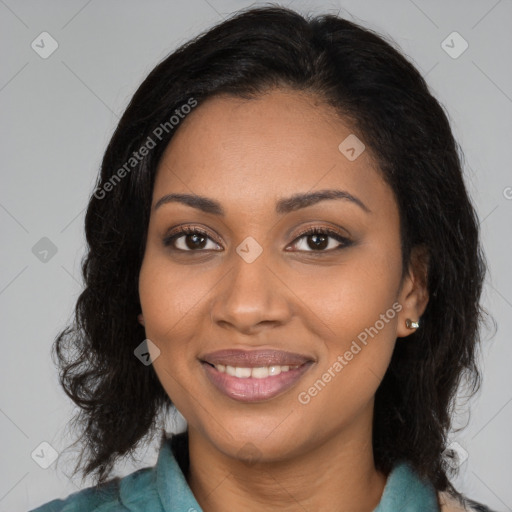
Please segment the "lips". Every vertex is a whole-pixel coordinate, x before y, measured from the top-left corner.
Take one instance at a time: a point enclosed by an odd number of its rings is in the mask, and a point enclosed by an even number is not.
[[[234,400],[241,402],[259,402],[272,399],[282,394],[294,386],[312,366],[313,362],[310,361],[300,366],[274,376],[269,376],[265,378],[255,378],[251,377],[241,378],[218,371],[216,367],[208,363],[204,362],[202,364],[206,377],[213,386],[224,395]]]
[[[248,351],[239,349],[227,349],[206,354],[198,358],[202,361],[214,366],[219,365],[249,368],[273,366],[301,366],[308,362],[312,362],[313,358],[301,354],[283,351],[269,349]]]

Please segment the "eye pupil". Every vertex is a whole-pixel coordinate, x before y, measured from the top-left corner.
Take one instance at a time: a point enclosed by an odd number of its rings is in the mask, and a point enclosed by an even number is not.
[[[308,244],[310,248],[317,250],[318,249],[323,249],[328,246],[328,238],[330,238],[326,235],[318,234],[313,234],[308,237],[311,241],[311,239],[315,239],[316,240],[321,239],[321,243],[314,242],[314,245],[310,245]]]
[[[206,240],[206,237],[202,235],[198,234],[189,234],[185,237],[187,248],[192,249],[203,248],[205,244]],[[188,243],[191,239],[193,240],[192,244]],[[199,244],[198,240],[200,240]]]

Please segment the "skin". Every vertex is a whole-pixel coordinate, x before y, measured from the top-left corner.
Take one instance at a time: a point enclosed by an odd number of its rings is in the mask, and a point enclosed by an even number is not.
[[[167,147],[157,171],[145,254],[140,272],[139,289],[142,311],[139,320],[145,327],[146,335],[162,351],[152,364],[164,389],[188,422],[191,471],[186,480],[205,512],[232,510],[258,511],[337,510],[372,511],[380,500],[388,477],[375,469],[371,439],[374,395],[388,367],[395,343],[413,331],[405,326],[405,319],[419,320],[428,302],[424,264],[415,250],[408,275],[402,279],[398,208],[392,191],[382,178],[368,147],[355,161],[349,161],[337,147],[354,130],[329,107],[307,93],[277,89],[251,100],[220,96],[208,99],[189,114]],[[227,348],[284,350],[308,355],[316,362],[293,387],[273,399],[254,403],[238,402],[220,393],[209,381],[197,357],[205,353]],[[364,329],[373,325],[397,302],[403,307],[308,404],[299,403],[298,394],[309,389],[350,347]],[[283,215],[275,214],[275,203],[279,198],[324,189],[344,189],[364,202],[370,213],[348,200],[325,200]],[[227,212],[223,218],[173,201],[153,210],[155,203],[168,193],[196,194],[217,200]],[[162,244],[167,232],[180,224],[191,224],[209,232],[202,247],[185,235],[175,242],[176,250]],[[337,251],[340,243],[332,238],[316,251],[314,235],[297,238],[301,230],[313,226],[332,228],[354,243]],[[248,264],[235,250],[250,235],[264,250],[256,260]]]

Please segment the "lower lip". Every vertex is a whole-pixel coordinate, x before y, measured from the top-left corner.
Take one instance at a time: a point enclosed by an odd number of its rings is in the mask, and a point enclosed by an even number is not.
[[[203,362],[202,365],[205,369],[208,378],[216,388],[229,397],[235,400],[245,402],[252,402],[268,400],[282,393],[292,387],[304,374],[311,366],[313,362],[308,362],[295,369],[280,373],[279,375],[266,377],[261,379],[249,377],[250,378],[238,378],[219,371],[214,367],[207,363]]]

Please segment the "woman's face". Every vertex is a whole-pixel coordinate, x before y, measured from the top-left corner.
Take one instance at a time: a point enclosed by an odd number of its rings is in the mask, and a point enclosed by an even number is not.
[[[171,400],[201,438],[228,456],[275,460],[300,455],[331,438],[349,435],[370,436],[374,395],[388,367],[396,340],[413,332],[405,327],[405,318],[419,319],[427,300],[413,273],[401,282],[401,258],[398,208],[391,190],[378,173],[368,148],[364,149],[348,127],[329,108],[298,92],[277,90],[251,101],[225,96],[208,99],[184,119],[161,159],[155,182],[146,249],[140,275],[139,290],[146,335],[161,351],[152,364]],[[293,200],[295,196],[330,190],[341,191],[337,198]],[[172,200],[159,201],[171,193],[207,198],[209,203]],[[302,235],[308,228],[317,228],[322,233]],[[179,229],[188,226],[192,233],[178,233]]]

